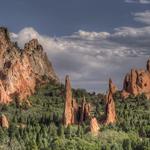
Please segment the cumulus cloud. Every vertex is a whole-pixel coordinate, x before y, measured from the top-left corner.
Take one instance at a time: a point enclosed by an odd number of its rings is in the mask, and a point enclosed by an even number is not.
[[[115,29],[113,33],[103,32],[90,32],[81,30],[71,35],[56,38],[49,36],[39,34],[35,29],[31,28],[26,28],[22,29],[19,33],[11,33],[11,39],[14,41],[18,41],[19,46],[23,48],[24,44],[33,38],[37,38],[41,44],[44,48],[53,64],[60,78],[63,80],[66,74],[70,74],[74,87],[86,88],[90,90],[94,90],[98,91],[102,90],[105,91],[107,87],[107,83],[109,76],[121,87],[124,74],[132,67],[143,67],[147,58],[150,53],[149,50],[150,46],[149,42],[150,36],[150,27],[137,28],[125,27]]]
[[[150,10],[145,10],[147,11],[135,13],[133,14],[134,16],[134,20],[141,22],[145,24],[150,25]]]
[[[146,4],[150,4],[150,0],[125,0],[125,2],[130,3],[135,3]]]

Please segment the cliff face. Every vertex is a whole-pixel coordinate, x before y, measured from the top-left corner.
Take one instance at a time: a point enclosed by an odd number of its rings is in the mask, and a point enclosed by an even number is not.
[[[34,39],[25,44],[25,46],[23,50],[19,49],[16,43],[11,42],[9,36],[8,32],[6,28],[1,27],[0,30],[0,103],[8,103],[12,101],[13,101],[14,97],[18,97],[21,100],[25,100],[29,96],[35,92],[35,88],[39,85],[49,81],[50,80],[57,82],[59,81],[54,71],[51,63],[49,62],[45,52],[44,52],[42,47],[38,42],[36,39]]]
[[[122,96],[125,98],[129,96],[131,94],[136,96],[143,93],[148,97],[146,98],[150,98],[150,60],[148,60],[147,63],[145,71],[144,69],[137,70],[135,69],[130,70],[132,71],[126,75],[124,81],[123,87]]]

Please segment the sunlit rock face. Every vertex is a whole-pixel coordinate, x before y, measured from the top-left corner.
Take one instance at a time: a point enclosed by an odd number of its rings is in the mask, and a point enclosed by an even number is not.
[[[136,96],[143,93],[144,94],[148,97],[146,98],[150,98],[150,60],[147,61],[146,69],[139,69],[141,70],[132,69],[131,72],[126,75],[124,81],[122,95],[123,98],[127,98],[130,94]]]
[[[3,113],[2,116],[0,118],[0,123],[1,127],[5,128],[9,128],[9,124],[8,119]]]
[[[112,91],[111,86],[109,86],[109,89],[106,96],[106,108],[105,113],[106,111],[106,117],[105,124],[108,125],[108,124],[112,124],[116,123],[116,118],[117,118],[116,114],[115,103],[113,98],[113,94]],[[109,85],[110,85],[110,81],[109,80]]]
[[[29,96],[35,92],[35,88],[39,85],[53,80],[55,82],[59,82],[59,80],[54,71],[51,63],[48,59],[46,54],[43,50],[42,46],[39,44],[37,39],[34,39],[25,44],[25,46],[23,50],[19,48],[18,48],[17,44],[10,41],[9,34],[6,28],[2,27],[0,27],[0,103],[9,103],[14,100],[14,97],[18,96],[18,99],[22,100],[26,100],[28,96]]]

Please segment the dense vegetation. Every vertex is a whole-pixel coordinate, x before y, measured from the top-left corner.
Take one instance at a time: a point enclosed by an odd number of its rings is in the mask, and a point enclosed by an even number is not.
[[[30,108],[26,103],[22,103],[22,105],[18,105],[18,103],[13,103],[10,105],[6,105],[0,106],[1,111],[0,112],[7,115],[9,119],[10,125],[10,129],[4,129],[0,128],[0,150],[5,150],[9,149],[16,150],[133,150],[150,150],[150,101],[146,99],[144,95],[139,96],[135,97],[131,96],[124,101],[120,97],[119,91],[114,97],[116,106],[117,116],[117,124],[108,126],[100,125],[101,130],[98,137],[93,137],[88,130],[88,122],[84,123],[81,127],[76,125],[65,128],[62,124],[62,117],[64,105],[64,85],[57,85],[49,84],[42,87],[32,96],[28,99],[32,102],[32,106]],[[93,106],[93,114],[100,120],[104,118],[105,112],[105,105],[104,96],[100,94],[98,96],[94,93],[89,93],[81,89],[73,90],[73,95],[78,99],[79,103],[84,95],[87,101],[91,102]]]

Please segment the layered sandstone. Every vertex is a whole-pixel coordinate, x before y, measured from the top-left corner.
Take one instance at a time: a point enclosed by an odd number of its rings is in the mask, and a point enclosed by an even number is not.
[[[115,105],[113,97],[113,94],[111,89],[109,85],[109,90],[106,96],[106,111],[105,109],[106,113],[106,117],[105,124],[114,124],[116,121],[116,117],[117,119],[116,114]]]
[[[0,118],[0,123],[1,127],[5,128],[9,128],[9,123],[7,118],[3,113],[2,116]]]
[[[130,94],[136,96],[143,93],[144,94],[148,97],[146,98],[150,98],[150,60],[147,61],[146,70],[142,69],[136,70],[138,69],[132,69],[131,72],[126,75],[124,81],[122,93],[123,98],[127,98]]]
[[[10,41],[9,34],[6,28],[0,27],[0,103],[8,103],[14,100],[14,99],[25,100],[29,96],[35,92],[35,88],[39,85],[53,80],[53,81],[57,82],[59,81],[53,69],[52,65],[49,61],[46,54],[43,50],[43,47],[39,44],[37,39],[34,39],[25,44],[25,46],[23,50],[19,48],[18,48],[17,44]]]
[[[100,128],[97,120],[95,117],[91,119],[90,124],[90,132],[93,134],[91,135],[97,136],[99,132]]]

